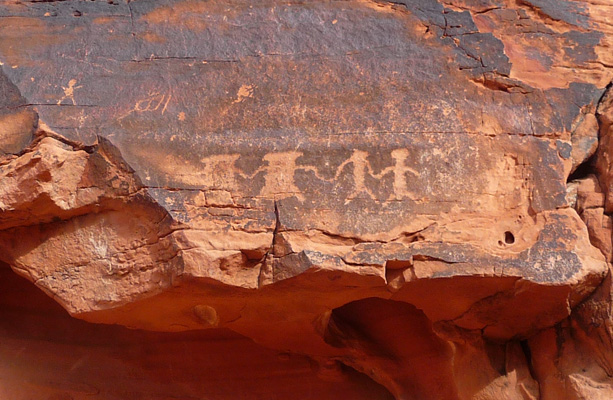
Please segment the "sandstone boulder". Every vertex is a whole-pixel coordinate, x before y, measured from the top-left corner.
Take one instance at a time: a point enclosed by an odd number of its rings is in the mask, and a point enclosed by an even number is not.
[[[210,352],[208,341],[220,336],[246,345],[245,356],[274,351],[311,358],[315,371],[302,379],[339,382],[339,389],[318,385],[317,398],[365,395],[403,399],[553,399],[610,398],[613,382],[613,351],[610,284],[613,90],[613,5],[603,2],[527,0],[309,1],[94,0],[57,2],[5,1],[0,8],[0,260],[52,297],[72,316],[92,323],[115,324],[150,332],[131,334],[117,327],[118,337],[150,343],[195,341],[194,351]],[[207,397],[207,388],[186,380],[186,398]],[[80,323],[71,330],[112,332],[111,328]],[[224,388],[218,398],[234,398],[236,392]],[[84,371],[79,383],[95,385]],[[98,391],[98,398],[126,396]],[[14,385],[10,369],[2,380]],[[142,369],[148,363],[129,356]],[[30,396],[10,388],[11,396]],[[265,364],[272,375],[280,366]]]

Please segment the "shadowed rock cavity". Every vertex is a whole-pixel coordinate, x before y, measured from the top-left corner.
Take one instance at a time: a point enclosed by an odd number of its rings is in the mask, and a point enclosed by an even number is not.
[[[459,329],[446,324],[433,324],[422,311],[407,303],[373,298],[369,298],[352,302],[332,311],[324,335],[326,342],[336,347],[347,349],[347,355],[339,360],[368,373],[376,380],[385,384],[397,398],[431,398],[460,399],[483,398],[539,398],[539,386],[531,374],[530,365],[520,341],[512,340],[505,343],[497,343],[485,339],[477,332]]]
[[[9,399],[76,399],[80,398],[103,399],[199,399],[203,397],[214,399],[227,399],[248,396],[255,398],[293,397],[299,399],[317,398],[332,399],[347,396],[353,399],[392,399],[387,391],[364,375],[349,368],[341,368],[332,376],[320,376],[316,363],[305,356],[279,352],[264,348],[245,337],[224,329],[175,333],[164,333],[130,330],[120,326],[91,324],[71,318],[62,308],[24,279],[14,273],[3,263],[0,267],[0,353],[3,363],[0,373],[0,396]]]

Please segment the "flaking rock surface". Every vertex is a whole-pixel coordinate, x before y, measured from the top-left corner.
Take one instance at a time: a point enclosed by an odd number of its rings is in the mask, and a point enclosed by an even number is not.
[[[89,399],[371,398],[477,400],[500,399],[609,399],[613,397],[613,287],[611,283],[613,186],[613,3],[609,1],[538,0],[314,1],[180,0],[4,1],[0,1],[0,302],[0,353],[8,362],[0,367],[0,392],[8,398]],[[35,286],[59,303],[73,318],[36,290]]]

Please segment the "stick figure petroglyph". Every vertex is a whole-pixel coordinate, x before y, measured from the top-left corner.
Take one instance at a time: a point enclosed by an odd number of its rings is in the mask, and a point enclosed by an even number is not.
[[[57,105],[61,105],[62,104],[64,100],[68,100],[73,104],[71,105],[76,105],[76,103],[74,97],[74,90],[83,87],[80,85],[81,86],[76,86],[74,85],[78,82],[74,79],[71,79],[68,83],[68,87],[62,87],[62,88],[64,92],[64,96],[59,100],[58,99]]]
[[[410,153],[407,149],[396,149],[391,152],[392,159],[394,160],[394,165],[383,169],[379,174],[375,174],[368,160],[369,153],[361,150],[354,150],[351,157],[343,162],[337,169],[334,180],[338,179],[346,166],[353,164],[353,178],[354,188],[352,194],[347,197],[348,200],[355,198],[361,193],[366,193],[372,200],[377,198],[366,184],[366,178],[367,174],[378,180],[390,173],[394,175],[393,186],[393,190],[388,200],[400,200],[404,198],[411,198],[407,185],[406,174],[410,173],[416,176],[420,176],[418,172],[406,164]]]
[[[335,181],[322,177],[316,167],[307,165],[297,165],[296,162],[299,157],[303,156],[303,152],[293,151],[289,152],[271,153],[266,154],[262,160],[266,162],[266,166],[258,168],[252,175],[248,176],[241,174],[243,177],[251,179],[261,172],[264,172],[265,183],[259,193],[259,196],[268,197],[272,196],[276,199],[281,199],[294,196],[301,201],[305,200],[303,192],[296,186],[295,179],[295,172],[299,170],[313,172],[316,177],[320,180],[330,182]]]
[[[241,177],[246,180],[253,180],[258,174],[262,174],[264,182],[258,193],[259,197],[279,199],[295,197],[300,201],[305,201],[304,191],[297,186],[295,180],[296,171],[308,171],[313,173],[317,179],[330,183],[336,183],[349,165],[353,168],[348,175],[352,182],[353,186],[349,195],[345,197],[348,201],[365,195],[376,201],[377,197],[367,183],[368,177],[380,180],[389,174],[393,174],[393,189],[388,200],[401,200],[405,198],[411,198],[407,183],[407,173],[418,176],[419,172],[408,166],[409,153],[408,149],[396,149],[391,152],[394,165],[384,168],[379,174],[375,174],[368,158],[369,153],[362,150],[354,150],[349,158],[343,161],[336,169],[334,177],[327,179],[321,175],[317,167],[310,165],[298,165],[297,160],[304,155],[300,151],[277,152],[266,153],[262,158],[264,165],[260,166],[252,174],[245,174],[236,167],[236,162],[240,159],[240,154],[213,155],[201,159],[201,165],[198,179],[205,183],[208,188],[224,189],[230,191],[240,190],[237,178]]]
[[[353,164],[353,178],[354,188],[352,193],[346,198],[349,200],[356,198],[361,193],[365,193],[369,195],[371,199],[376,199],[376,197],[366,185],[366,175],[367,173],[373,176],[373,170],[367,158],[369,153],[361,150],[354,150],[351,157],[343,162],[337,169],[335,176],[335,181],[339,178],[346,166]]]
[[[394,177],[393,186],[393,191],[388,200],[400,200],[406,197],[411,198],[407,187],[406,174],[408,172],[419,177],[419,173],[414,169],[406,165],[406,161],[408,160],[409,153],[407,149],[402,148],[400,149],[396,149],[391,152],[392,159],[394,160],[394,165],[386,168],[379,174],[373,175],[375,178],[380,179],[389,173],[393,173]]]

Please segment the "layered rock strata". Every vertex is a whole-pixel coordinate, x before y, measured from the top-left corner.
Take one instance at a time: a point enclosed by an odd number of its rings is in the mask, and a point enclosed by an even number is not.
[[[6,291],[25,283],[9,274],[8,266],[57,301],[71,316],[92,323],[122,325],[139,331],[71,321],[55,310],[46,320],[93,338],[74,346],[87,346],[108,335],[90,361],[77,361],[74,379],[93,398],[168,398],[219,398],[286,396],[287,377],[262,392],[250,385],[220,389],[198,381],[196,371],[175,388],[161,387],[156,377],[173,373],[156,366],[150,376],[124,380],[120,391],[93,377],[92,362],[114,376],[105,351],[148,344],[159,361],[171,356],[162,346],[192,346],[194,355],[177,369],[198,368],[216,340],[232,341],[241,356],[274,377],[282,367],[297,372],[307,387],[291,397],[434,399],[607,399],[613,396],[613,323],[611,298],[613,135],[613,3],[561,0],[300,1],[90,1],[4,1],[0,5],[0,249]],[[84,396],[67,381],[50,389],[26,364],[5,370],[1,379],[9,396]],[[42,321],[38,308],[53,307],[32,293],[25,320]],[[38,340],[25,326],[21,341],[8,340],[3,351]],[[141,353],[121,357],[140,371],[151,367]],[[6,324],[14,324],[18,304],[5,295]],[[34,383],[30,389],[17,389],[17,372]],[[32,352],[12,356],[16,364],[31,362]],[[239,370],[236,382],[264,377]],[[41,352],[62,359],[54,346]],[[49,332],[43,340],[56,344],[61,340]],[[19,337],[19,331],[7,330],[6,338]]]

